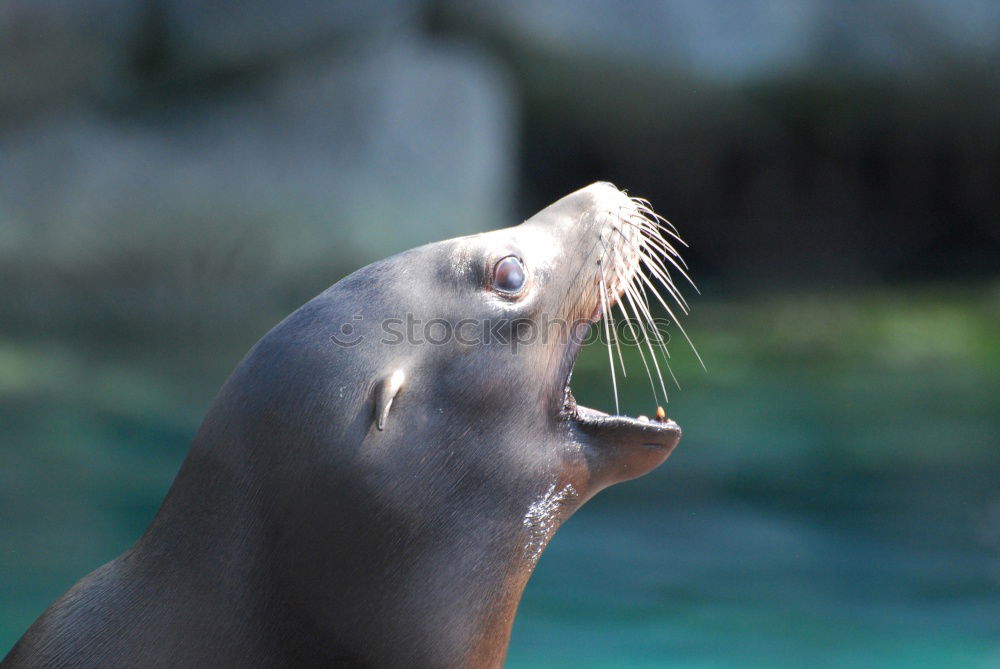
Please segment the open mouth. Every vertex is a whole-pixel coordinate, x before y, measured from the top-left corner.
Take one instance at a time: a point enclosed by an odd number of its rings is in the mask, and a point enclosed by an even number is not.
[[[621,442],[626,441],[650,448],[670,450],[677,444],[681,436],[681,430],[677,423],[665,416],[660,406],[651,418],[643,415],[635,417],[611,414],[578,404],[571,391],[570,382],[572,375],[571,369],[565,385],[562,412],[563,418],[591,437],[603,441]],[[579,350],[573,353],[574,364]]]
[[[681,436],[681,429],[677,423],[666,417],[663,407],[657,406],[652,416],[639,415],[635,417],[619,414],[612,414],[579,404],[573,395],[570,383],[575,365],[582,347],[582,342],[573,342],[567,352],[568,361],[563,393],[563,400],[560,414],[562,418],[570,423],[592,439],[600,442],[617,443],[625,442],[653,449],[662,449],[668,453],[675,447]],[[597,309],[591,318],[591,328],[601,322],[601,311]],[[619,296],[612,295],[609,304],[613,305]]]
[[[586,289],[580,299],[592,310],[589,321],[592,327],[600,324],[606,332],[612,385],[615,393],[615,415],[577,404],[570,387],[573,369],[582,345],[574,342],[566,352],[565,379],[560,416],[593,441],[598,441],[600,447],[609,443],[660,450],[667,453],[676,445],[681,435],[679,425],[667,418],[663,408],[657,405],[651,417],[643,416],[632,417],[620,414],[613,350],[617,352],[623,375],[625,364],[615,333],[614,307],[618,308],[635,341],[643,341],[646,345],[639,344],[639,353],[653,389],[654,401],[658,401],[656,379],[665,402],[667,392],[655,347],[666,357],[666,342],[652,316],[650,296],[661,306],[673,322],[677,322],[673,309],[660,293],[661,288],[681,312],[687,313],[687,305],[671,278],[671,267],[687,279],[683,261],[670,239],[684,244],[667,220],[654,212],[647,201],[628,197],[609,184],[606,199],[599,204],[606,211],[598,211],[589,219],[597,224],[597,270],[592,288],[596,290],[596,298]],[[677,329],[688,338],[680,324]]]

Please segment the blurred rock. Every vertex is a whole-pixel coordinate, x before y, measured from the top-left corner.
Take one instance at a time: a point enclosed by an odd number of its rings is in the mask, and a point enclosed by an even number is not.
[[[266,324],[351,270],[414,245],[510,223],[507,206],[512,185],[513,107],[504,73],[489,59],[469,49],[428,44],[415,37],[396,38],[352,54],[310,61],[229,95],[170,105],[129,120],[71,116],[26,127],[0,144],[0,270],[12,293],[0,308],[7,324],[28,320],[50,327],[61,317],[72,327],[100,326],[148,333],[189,328],[238,328],[248,317]]]
[[[4,0],[0,5],[0,123],[49,105],[87,104],[120,84],[128,70],[130,53],[141,23],[143,3],[132,0]]]
[[[477,37],[507,57],[523,97],[525,179],[522,185],[522,214],[583,183],[603,178],[651,199],[685,233],[695,274],[723,278],[730,290],[811,284],[839,286],[927,275],[992,275],[1000,248],[1000,199],[983,184],[1000,182],[1000,69],[1000,4],[986,0],[897,2],[820,0],[739,2],[735,0],[640,0],[625,5],[607,0],[514,0],[507,2],[448,0],[438,6],[433,22],[440,34]]]
[[[168,52],[177,61],[173,64],[185,70],[195,69],[214,70],[240,68],[307,53],[318,47],[343,46],[344,42],[359,41],[372,34],[401,28],[412,24],[426,0],[381,0],[377,2],[331,2],[327,0],[291,0],[284,2],[269,0],[238,0],[222,3],[193,0],[163,0],[158,5]]]
[[[252,310],[264,324],[354,267],[418,243],[506,224],[593,180],[610,180],[652,200],[687,236],[695,276],[721,280],[735,289],[815,283],[824,286],[918,276],[993,275],[998,251],[1000,116],[1000,5],[984,0],[918,0],[908,3],[761,0],[652,1],[568,0],[338,2],[247,0],[222,4],[182,0],[11,0],[0,4],[0,278],[9,289],[0,305],[2,325],[52,326],[184,329],[194,322],[230,327]]]
[[[622,67],[664,68],[691,77],[725,81],[742,81],[753,78],[775,79],[805,72],[827,72],[848,69],[899,75],[906,72],[937,71],[955,60],[982,60],[1000,52],[1000,5],[990,0],[922,0],[900,4],[860,0],[845,3],[835,0],[759,0],[751,3],[734,0],[638,0],[625,6],[613,0],[515,0],[499,3],[486,0],[450,0],[442,12],[449,18],[500,38],[514,50],[577,62],[577,58],[615,63]]]

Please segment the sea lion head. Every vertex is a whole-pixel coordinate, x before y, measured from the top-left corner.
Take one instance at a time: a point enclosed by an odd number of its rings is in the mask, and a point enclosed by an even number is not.
[[[643,205],[607,183],[597,183],[564,197],[518,226],[420,247],[373,266],[332,289],[336,303],[349,302],[338,293],[355,292],[354,313],[344,313],[331,326],[348,324],[355,339],[346,339],[344,330],[331,336],[354,362],[363,356],[373,382],[374,411],[385,419],[385,430],[370,429],[359,438],[358,457],[372,466],[409,467],[411,459],[427,462],[450,440],[462,449],[463,477],[476,472],[492,480],[503,479],[518,485],[545,482],[573,486],[572,499],[578,504],[607,485],[645,473],[665,460],[681,436],[677,423],[612,416],[577,405],[569,388],[573,365],[590,328],[603,326],[602,317],[617,303],[636,304],[642,286],[641,261],[657,256],[665,242]],[[360,322],[367,324],[362,342],[350,347],[361,335]],[[437,433],[446,439],[428,442],[426,436]],[[384,408],[387,401],[392,401],[390,417]],[[483,439],[482,450],[469,446]],[[662,262],[653,268],[662,275]]]
[[[187,509],[210,504],[225,506],[243,542],[258,540],[275,577],[267,579],[274,607],[296,611],[296,634],[334,637],[336,646],[374,663],[497,664],[502,660],[518,598],[535,563],[559,523],[602,487],[646,473],[666,459],[682,435],[676,423],[611,416],[576,404],[568,384],[586,329],[601,326],[613,306],[644,301],[643,284],[668,275],[664,259],[673,249],[649,206],[606,183],[596,183],[564,197],[515,227],[425,245],[364,267],[331,287],[281,322],[254,347],[228,381],[204,423],[171,497],[188,500]],[[166,503],[161,524],[170,524]]]

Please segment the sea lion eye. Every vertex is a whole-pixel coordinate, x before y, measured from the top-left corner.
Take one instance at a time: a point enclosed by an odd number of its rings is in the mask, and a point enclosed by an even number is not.
[[[494,269],[493,284],[494,288],[502,292],[514,294],[519,292],[524,286],[526,279],[526,273],[523,265],[520,259],[515,256],[508,256],[498,261]]]

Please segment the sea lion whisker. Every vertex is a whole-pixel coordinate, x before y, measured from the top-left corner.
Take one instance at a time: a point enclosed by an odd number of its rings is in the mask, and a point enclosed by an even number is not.
[[[685,299],[677,288],[669,269],[663,262],[659,256],[663,254],[655,254],[647,252],[646,249],[641,249],[639,256],[640,261],[652,271],[657,272],[657,277],[663,284],[669,288],[671,293],[675,300],[687,306]],[[673,262],[670,263],[682,274],[686,277],[686,273]]]
[[[630,215],[627,220],[634,226],[641,227],[654,232],[659,235],[665,232],[672,235],[677,234],[654,219],[651,218],[641,210],[636,208],[629,209]]]
[[[646,200],[638,200],[636,208],[640,212],[649,217],[656,223],[666,229],[682,243],[687,246],[686,242],[681,238],[675,226],[670,221],[654,210],[651,204]]]
[[[648,228],[655,231],[659,234],[664,234],[672,238],[686,247],[690,245],[681,237],[674,226],[650,209],[635,208],[635,218],[644,221]]]
[[[629,284],[624,293],[625,297],[635,314],[635,319],[643,335],[643,341],[647,346],[655,368],[660,385],[664,395],[664,401],[667,402],[667,394],[665,385],[655,352],[649,338],[638,307],[635,302],[635,293],[637,289],[633,284]],[[641,346],[638,346],[643,362],[650,377],[650,382],[653,387],[654,398],[658,402],[655,386]]]
[[[650,273],[660,280],[680,307],[686,316],[689,312],[689,308],[686,300],[670,279],[669,274],[666,273],[665,268],[658,267],[652,259],[644,256],[640,258],[641,262],[649,269]]]
[[[619,292],[623,293],[629,284],[632,278],[624,278],[630,273],[627,267],[624,267],[625,260],[620,253],[618,254],[613,254],[614,268],[613,266],[615,293]],[[617,331],[617,327],[614,321],[613,314],[613,304],[608,315],[610,323],[611,334],[617,351],[622,371],[623,377],[627,378],[627,373]],[[631,328],[628,315],[623,306],[620,298],[614,301],[622,312],[625,319],[626,326]],[[613,226],[613,230],[618,230],[617,226]],[[644,366],[648,367],[647,363],[643,360]],[[602,266],[602,275],[604,270]]]
[[[622,234],[623,239],[629,244],[637,254],[639,260],[657,274],[657,278],[665,285],[670,292],[671,296],[676,300],[681,307],[686,316],[689,312],[689,307],[685,299],[674,283],[667,268],[662,263],[657,256],[646,253],[643,248],[636,248],[629,239]]]
[[[663,352],[669,373],[675,384],[680,388],[680,385],[669,363],[670,353],[662,336],[652,316],[649,304],[645,297],[644,291],[641,291],[634,283],[634,274],[642,271],[638,269],[633,272],[633,278],[623,286],[623,294],[626,295],[636,312],[637,320],[642,327],[643,323],[643,318],[649,323],[651,328],[656,334],[657,343]],[[662,374],[657,359],[647,338],[647,344],[654,362],[664,395],[665,401],[667,396],[666,386],[663,382]],[[665,279],[661,278],[675,299],[680,298],[680,303],[686,305],[671,281],[664,268]],[[647,255],[640,249],[636,249],[633,243],[626,235],[616,228],[621,236],[624,242],[630,246],[640,259]],[[634,302],[635,292],[643,296],[641,312]],[[645,358],[643,353],[643,362],[646,364]],[[619,267],[616,262],[616,272]],[[654,388],[654,398],[655,396],[655,386]],[[642,354],[641,345],[640,352]]]
[[[665,255],[675,259],[683,265],[683,269],[687,269],[688,267],[686,262],[677,250],[665,239],[660,235],[658,230],[651,228],[647,225],[636,221],[646,221],[640,217],[634,217],[621,221],[625,224],[633,227],[639,229],[641,239],[643,246],[658,253],[658,255]],[[683,271],[679,266],[679,270]]]
[[[659,401],[651,370],[647,360],[641,343],[639,343],[639,336],[631,322],[633,317],[629,313],[625,304],[622,300],[619,300],[618,306],[623,315],[624,321],[637,344],[637,348],[651,387],[651,390],[654,396],[654,400],[658,405]],[[641,322],[640,329],[642,329]]]
[[[664,300],[655,284],[653,284],[644,274],[640,277],[645,286],[641,282],[638,286],[642,288],[641,292],[643,296],[648,298],[648,293],[652,293],[656,297],[657,301],[665,307],[672,319],[674,317],[672,313],[666,305]],[[652,307],[647,298],[645,306],[646,308],[645,314],[650,324],[655,324],[655,320],[652,316]],[[671,357],[664,344],[664,351],[667,357]],[[655,331],[659,332],[658,327]]]
[[[614,361],[610,347],[610,343],[608,343],[608,351],[612,382],[615,401],[615,410],[616,414],[620,413],[619,404],[616,375],[614,369]],[[600,281],[600,297],[602,309],[602,313],[606,314],[608,310],[605,292],[604,278],[602,273]],[[608,326],[608,319],[604,318],[603,320],[607,337],[610,342],[610,332]]]
[[[635,251],[639,261],[646,265],[654,275],[668,290],[672,298],[676,301],[684,314],[688,313],[687,303],[674,284],[666,267],[659,263],[657,257],[651,255],[641,248],[636,248],[632,240],[627,237],[624,233],[618,230],[623,240],[627,244]],[[651,324],[653,321],[648,301],[645,297],[644,291],[639,291],[643,296],[646,317]],[[654,292],[659,300],[663,302],[655,285],[649,282],[644,275],[642,278]],[[669,359],[670,353],[660,341],[665,354]],[[642,273],[640,269],[633,273],[632,282],[636,280],[634,274]],[[668,311],[673,318],[673,313]]]
[[[636,216],[629,220],[628,224],[640,229],[643,234],[644,240],[661,252],[669,254],[678,260],[687,267],[686,263],[678,250],[661,233],[661,229],[652,227],[640,216]],[[644,223],[636,222],[638,221],[644,221]]]
[[[647,284],[660,303],[674,321],[691,348],[703,369],[708,370],[692,341],[677,318],[673,311],[659,293],[656,288],[643,273],[637,271],[636,275],[641,277],[643,281]]]
[[[623,357],[617,336],[613,313],[614,302],[610,302],[610,291],[609,293],[609,307],[605,316],[609,325],[611,341],[609,341],[609,348],[612,340],[616,348],[622,372],[623,378],[627,378],[627,374]],[[618,258],[615,256],[615,279],[620,282],[621,281],[617,271]],[[604,268],[602,265],[602,280],[604,280]]]
[[[666,258],[669,263],[682,275],[695,291],[700,294],[700,290],[687,273],[688,265],[679,254],[673,253],[665,253],[663,249],[656,246],[655,241],[646,236],[643,237],[644,247],[654,252],[659,251],[659,253],[645,253],[645,257],[654,258],[662,264],[660,257]],[[663,268],[669,276],[666,266],[663,264]],[[680,266],[677,261],[681,262]]]
[[[688,245],[679,234],[676,228],[672,223],[649,207],[644,206],[640,206],[636,209],[643,217],[660,230],[675,238],[678,241],[686,246]]]
[[[630,299],[640,295],[643,299],[643,304],[632,302],[638,313],[640,305],[642,308],[642,316],[648,324],[650,329],[655,335],[655,341],[664,354],[664,362],[673,381],[679,389],[680,385],[670,365],[670,353],[665,340],[655,320],[652,316],[650,306],[645,300],[646,296],[645,291],[640,290],[638,286],[630,286]],[[666,400],[667,394],[661,371],[647,334],[647,345],[649,346],[658,374],[664,394]]]
[[[700,291],[688,274],[686,270],[677,263],[672,256],[664,254],[663,257],[665,257],[670,264],[680,273],[696,292],[700,294]]]
[[[644,205],[635,205],[634,210],[638,216],[649,223],[650,226],[658,230],[661,230],[677,237],[679,241],[683,241],[680,237],[674,225],[651,208]]]
[[[660,252],[677,260],[687,268],[686,262],[681,254],[673,244],[665,237],[661,234],[662,228],[656,229],[649,227],[648,222],[639,215],[631,220],[629,224],[639,227],[645,233],[643,237],[650,247],[656,248]],[[638,220],[646,223],[636,222]]]
[[[617,325],[614,319],[614,306],[620,303],[620,300],[616,300],[614,304],[612,304],[607,315],[612,338],[619,362],[623,378],[627,378],[627,372],[623,355],[622,356],[621,348],[617,331]]]
[[[677,234],[665,226],[659,225],[645,217],[639,212],[637,212],[630,220],[628,224],[639,228],[646,232],[648,236],[653,238],[668,252],[678,258],[681,258],[681,254],[666,237],[670,237],[685,247],[689,247],[686,241]]]

